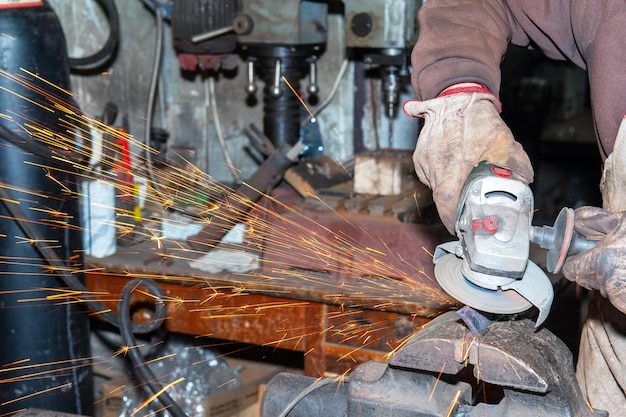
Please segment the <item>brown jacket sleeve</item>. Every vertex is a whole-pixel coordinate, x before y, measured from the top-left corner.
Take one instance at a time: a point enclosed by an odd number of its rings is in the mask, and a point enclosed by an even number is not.
[[[418,17],[420,35],[412,53],[412,84],[418,99],[424,100],[433,98],[450,85],[461,82],[476,82],[486,85],[495,95],[499,92],[500,78],[500,64],[511,37],[511,29],[506,8],[501,1],[489,0],[427,0],[420,10]]]
[[[622,0],[427,0],[419,12],[419,38],[412,55],[412,85],[419,100],[433,98],[448,86],[460,82],[478,82],[484,84],[498,96],[500,85],[500,65],[509,43],[520,46],[540,49],[549,59],[568,60],[589,71],[592,104],[603,158],[611,152],[619,124],[626,111],[626,54],[622,45],[626,39],[626,1]]]

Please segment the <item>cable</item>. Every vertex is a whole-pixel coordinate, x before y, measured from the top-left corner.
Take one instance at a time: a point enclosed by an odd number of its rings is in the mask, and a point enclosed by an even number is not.
[[[127,354],[134,366],[134,370],[142,380],[155,395],[159,393],[158,398],[165,409],[174,417],[187,417],[187,415],[162,387],[158,382],[158,379],[147,364],[138,347],[131,325],[132,322],[130,309],[131,305],[130,300],[132,295],[132,291],[139,287],[147,288],[152,295],[156,298],[154,316],[151,321],[155,321],[155,317],[165,317],[166,311],[166,306],[161,300],[165,297],[161,288],[153,280],[137,278],[130,281],[123,287],[118,311],[121,335],[128,348]],[[161,323],[163,319],[156,319]]]
[[[232,176],[236,183],[241,183],[241,178],[238,171],[234,166],[231,155],[227,148],[221,127],[221,124],[217,107],[217,104],[214,79],[210,76],[208,81],[209,89],[209,99],[215,126],[217,139],[225,159],[226,164]]]
[[[151,153],[149,149],[151,146],[152,122],[153,120],[154,104],[159,77],[161,65],[163,49],[163,12],[161,7],[157,7],[155,11],[156,33],[156,37],[155,54],[149,91],[146,112],[146,118],[144,144],[146,146],[145,157],[149,176],[149,180],[153,187],[156,182],[154,178],[154,172],[152,162]]]
[[[338,90],[341,84],[341,82],[347,69],[349,63],[348,59],[344,59],[341,64],[340,69],[335,79],[332,87],[327,96],[322,103],[321,102],[314,112],[315,116],[319,115],[332,101]],[[309,118],[310,117],[306,117],[304,123],[308,122]]]
[[[295,407],[299,402],[312,392],[322,387],[330,384],[337,381],[337,377],[328,377],[317,380],[307,387],[299,392],[297,396],[289,403],[277,417],[286,417]],[[344,377],[341,382],[344,383],[348,382],[348,377]]]
[[[60,148],[53,148],[35,141],[29,140],[15,133],[4,125],[5,124],[0,123],[0,138],[4,139],[16,146],[39,157],[46,159],[50,159],[52,156],[57,155],[61,158],[74,162],[80,162],[82,159],[78,153]]]
[[[120,27],[119,14],[114,0],[96,0],[101,6],[108,18],[110,28],[108,37],[105,43],[101,49],[95,53],[89,56],[80,58],[69,58],[69,64],[72,69],[77,70],[92,70],[101,66],[109,60],[114,54],[120,38]]]
[[[57,254],[54,248],[47,244],[44,238],[33,224],[26,216],[19,204],[10,204],[15,199],[6,188],[0,186],[0,198],[10,214],[28,239],[33,242],[34,247],[50,266],[55,267],[55,271],[66,285],[86,296],[89,296],[90,292],[78,278],[67,271],[67,265]],[[118,316],[114,313],[110,312],[108,307],[96,300],[87,298],[86,303],[93,311],[97,313],[106,321],[119,328],[120,325]],[[156,316],[152,321],[144,323],[133,323],[132,328],[133,333],[138,334],[143,334],[151,332],[160,326],[163,317]]]

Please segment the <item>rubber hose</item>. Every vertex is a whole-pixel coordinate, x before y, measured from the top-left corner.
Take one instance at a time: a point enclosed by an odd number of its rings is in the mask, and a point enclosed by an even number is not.
[[[108,39],[100,50],[90,56],[79,58],[69,58],[69,64],[71,69],[84,71],[98,68],[107,62],[114,54],[120,38],[120,27],[119,14],[114,0],[96,0],[101,6],[108,18],[110,27]]]
[[[128,348],[127,354],[134,366],[134,370],[140,378],[147,386],[154,395],[158,395],[157,397],[165,409],[174,417],[187,417],[186,413],[179,406],[162,387],[157,378],[147,364],[140,351],[137,346],[136,340],[132,330],[131,323],[139,324],[131,320],[130,313],[132,291],[136,288],[141,287],[147,288],[152,295],[156,298],[154,316],[148,323],[158,322],[160,326],[165,317],[166,309],[164,302],[157,301],[163,298],[163,292],[156,282],[150,279],[145,279],[137,278],[128,282],[122,290],[121,299],[118,310],[120,328],[120,332],[124,342]]]

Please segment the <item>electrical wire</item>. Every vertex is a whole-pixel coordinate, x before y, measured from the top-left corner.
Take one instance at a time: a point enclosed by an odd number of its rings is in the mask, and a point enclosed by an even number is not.
[[[213,78],[209,77],[208,81],[210,106],[212,110],[212,116],[214,121],[217,139],[225,160],[227,166],[232,176],[236,183],[241,183],[241,177],[238,170],[234,166],[230,153],[226,145],[221,126],[216,97],[215,82]]]
[[[164,294],[161,288],[153,280],[137,278],[130,281],[123,288],[119,305],[118,314],[120,318],[120,332],[124,341],[128,347],[127,354],[134,366],[134,370],[142,380],[155,395],[159,392],[158,400],[169,413],[174,417],[188,417],[182,409],[163,388],[141,354],[130,323],[134,323],[131,318],[131,301],[132,292],[137,288],[142,287],[146,288],[156,298],[154,316],[165,316],[166,312],[166,306],[163,302]]]
[[[315,109],[314,113],[316,117],[331,103],[339,89],[342,80],[348,67],[349,62],[348,59],[343,59],[342,63],[332,86],[331,89],[326,97],[323,102],[318,105]],[[307,116],[303,122],[304,124],[310,120]]]
[[[79,70],[83,71],[92,70],[100,67],[111,59],[115,52],[120,38],[120,25],[119,14],[114,0],[97,0],[105,13],[109,21],[109,35],[105,43],[101,49],[95,53],[87,57],[77,58],[69,57],[69,63],[70,67],[75,70]]]
[[[55,156],[61,159],[65,159],[74,162],[78,162],[82,161],[82,157],[78,153],[68,149],[56,148],[50,147],[35,141],[29,140],[15,133],[3,124],[0,122],[0,138],[4,139],[16,146],[23,149],[28,152],[40,157],[49,159]]]
[[[299,392],[297,396],[293,398],[281,412],[277,417],[286,417],[295,407],[298,403],[308,395],[314,391],[322,387],[333,383],[338,381],[337,377],[328,377],[326,378],[318,379],[310,385],[305,388]],[[348,382],[348,377],[344,377],[340,382],[344,383]]]
[[[154,109],[154,105],[160,72],[163,49],[163,12],[161,7],[157,7],[155,11],[156,35],[155,53],[150,84],[146,111],[146,115],[144,144],[146,147],[145,158],[149,176],[149,180],[153,187],[156,182],[154,176],[153,164],[150,151],[149,152],[152,130],[152,126]]]

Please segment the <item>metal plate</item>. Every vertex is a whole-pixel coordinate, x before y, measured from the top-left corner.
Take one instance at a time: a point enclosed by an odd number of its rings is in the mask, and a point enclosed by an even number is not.
[[[527,300],[516,292],[512,290],[491,290],[480,287],[470,282],[462,275],[461,270],[463,259],[457,257],[453,254],[447,254],[436,262],[434,272],[437,281],[444,290],[450,295],[461,302],[471,307],[481,311],[497,314],[513,314],[523,312],[531,308],[532,304]]]

